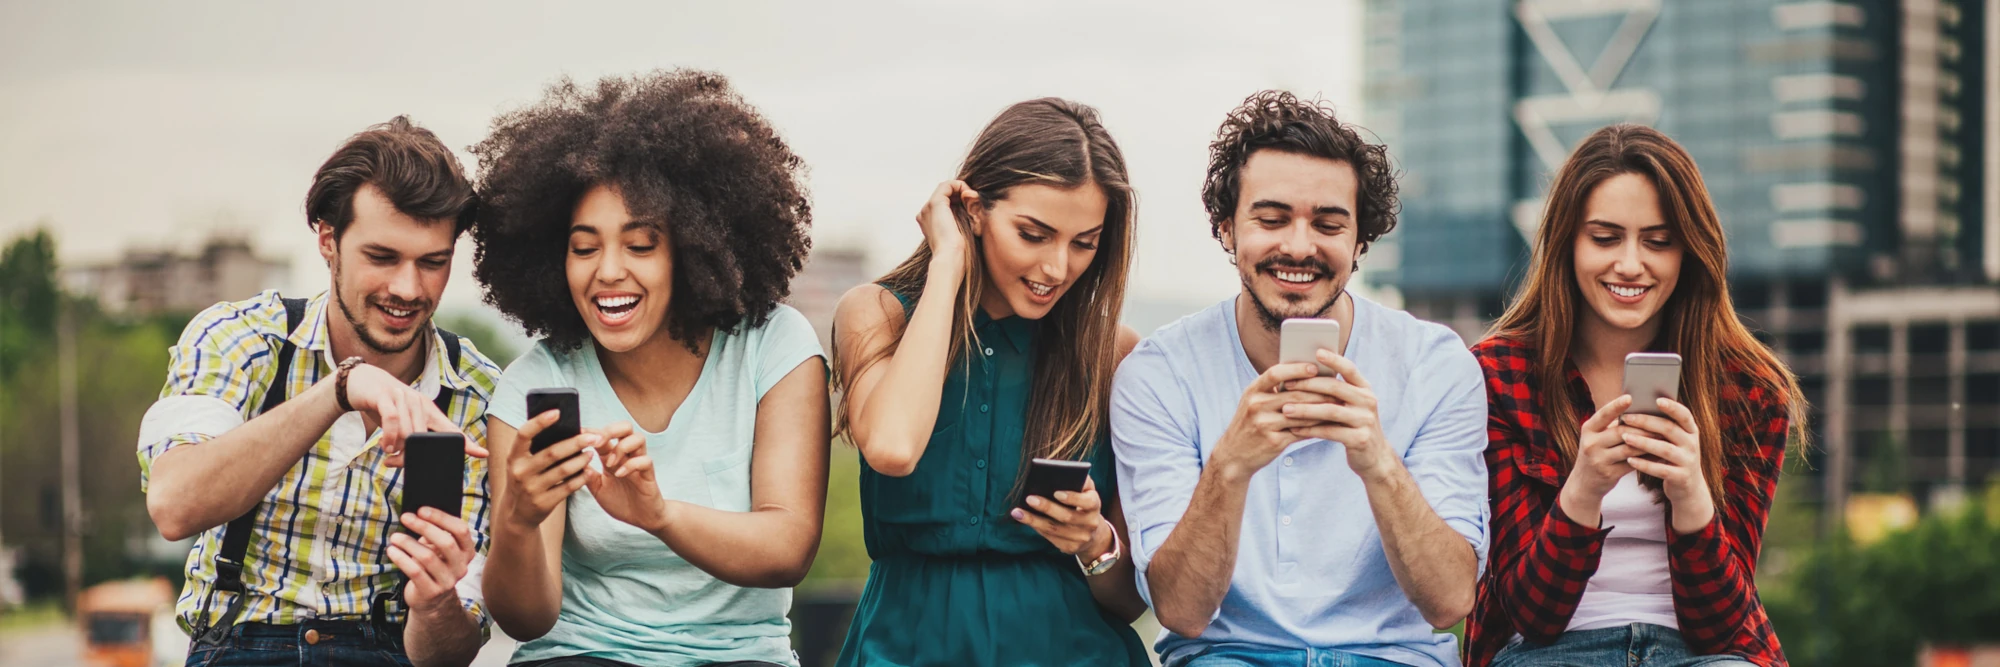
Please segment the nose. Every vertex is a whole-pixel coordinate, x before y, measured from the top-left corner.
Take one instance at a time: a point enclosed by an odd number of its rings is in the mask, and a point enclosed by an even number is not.
[[[1059,243],[1050,251],[1044,254],[1041,269],[1049,282],[1060,284],[1066,280],[1071,250],[1068,243]]]
[[[1286,257],[1297,258],[1305,258],[1314,256],[1317,250],[1313,242],[1313,234],[1309,221],[1299,220],[1287,227],[1283,234],[1279,248],[1279,252]]]
[[[1629,279],[1636,280],[1644,275],[1644,267],[1641,244],[1635,240],[1621,245],[1616,261],[1613,266],[1614,273],[1621,279]]]
[[[402,262],[398,265],[387,287],[390,297],[404,303],[411,303],[423,300],[423,293],[419,271],[416,260]]]
[[[598,261],[595,274],[596,280],[601,283],[610,284],[617,283],[626,277],[628,271],[624,264],[624,259],[615,247],[609,247],[597,253]]]

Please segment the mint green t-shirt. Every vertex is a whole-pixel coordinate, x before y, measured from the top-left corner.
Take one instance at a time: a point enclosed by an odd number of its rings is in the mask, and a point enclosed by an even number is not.
[[[679,557],[661,540],[605,514],[586,487],[569,498],[562,554],[562,603],[556,624],[545,636],[523,644],[513,656],[513,663],[569,656],[590,656],[643,665],[696,665],[732,661],[761,661],[798,665],[789,641],[791,589],[743,588],[724,583]],[[824,354],[812,327],[797,310],[780,304],[764,326],[716,332],[699,379],[662,433],[644,433],[663,497],[727,511],[749,511],[751,463],[759,400],[776,383],[804,362]],[[590,428],[633,419],[608,383],[593,344],[556,352],[543,342],[508,367],[502,376],[488,413],[513,426],[526,421],[525,392],[535,388],[572,387],[578,390],[581,424]]]

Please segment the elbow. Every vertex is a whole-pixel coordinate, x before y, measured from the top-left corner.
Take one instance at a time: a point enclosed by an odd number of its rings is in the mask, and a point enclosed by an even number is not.
[[[1421,610],[1424,618],[1431,626],[1440,631],[1447,630],[1464,621],[1470,614],[1474,605],[1474,597],[1472,591],[1466,591],[1461,595],[1454,596],[1451,600],[1429,606]]]
[[[526,612],[527,610],[508,609],[507,605],[493,599],[489,596],[487,600],[489,614],[493,624],[497,626],[508,636],[522,643],[541,638],[552,629],[557,619],[557,614],[515,613],[510,612]]]
[[[1197,638],[1204,632],[1209,624],[1210,619],[1206,617],[1194,618],[1183,618],[1175,614],[1168,613],[1163,610],[1156,609],[1158,619],[1163,627],[1178,636],[1186,638]]]
[[[920,459],[920,454],[913,453],[914,448],[902,446],[898,443],[887,443],[875,442],[873,448],[864,443],[860,447],[864,459],[871,469],[882,475],[893,477],[906,477],[914,472]]]
[[[170,542],[178,542],[194,536],[202,530],[186,514],[186,504],[169,501],[166,495],[156,488],[153,492],[147,494],[147,509],[150,518],[154,523],[162,538]]]

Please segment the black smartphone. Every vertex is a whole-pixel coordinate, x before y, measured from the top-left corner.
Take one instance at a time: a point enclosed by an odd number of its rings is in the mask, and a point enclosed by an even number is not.
[[[402,513],[415,513],[423,507],[431,507],[453,516],[461,516],[464,492],[465,440],[461,433],[422,432],[409,435],[405,442],[402,503]]]
[[[580,432],[579,395],[575,388],[558,387],[533,389],[526,393],[527,419],[533,419],[551,410],[559,411],[560,415],[556,422],[536,435],[530,444],[530,453],[538,453],[559,442],[577,436]]]
[[[1090,462],[1034,458],[1029,467],[1022,497],[1017,502],[1017,507],[1030,511],[1035,511],[1026,504],[1026,497],[1032,495],[1054,502],[1054,492],[1059,491],[1081,492],[1084,488],[1091,466]]]

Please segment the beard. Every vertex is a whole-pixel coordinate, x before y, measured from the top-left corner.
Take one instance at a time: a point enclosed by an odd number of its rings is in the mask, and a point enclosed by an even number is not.
[[[1280,331],[1283,320],[1299,318],[1321,318],[1331,311],[1345,291],[1345,276],[1337,274],[1328,266],[1316,258],[1293,260],[1273,256],[1260,262],[1249,270],[1239,270],[1244,292],[1249,295],[1261,323],[1267,331]],[[1331,295],[1322,302],[1315,304],[1308,301],[1308,295],[1288,293],[1282,294],[1283,304],[1268,304],[1255,289],[1254,282],[1257,274],[1269,270],[1289,270],[1312,271],[1332,282],[1334,288]]]
[[[418,339],[417,333],[425,330],[430,322],[431,304],[426,302],[404,302],[387,298],[363,297],[364,305],[384,307],[399,310],[415,310],[425,314],[424,318],[414,327],[406,339],[399,341],[385,334],[379,335],[365,324],[364,313],[358,313],[346,297],[346,292],[338,259],[332,268],[334,288],[333,293],[334,300],[360,342],[375,353],[385,355],[399,354],[410,349]]]

